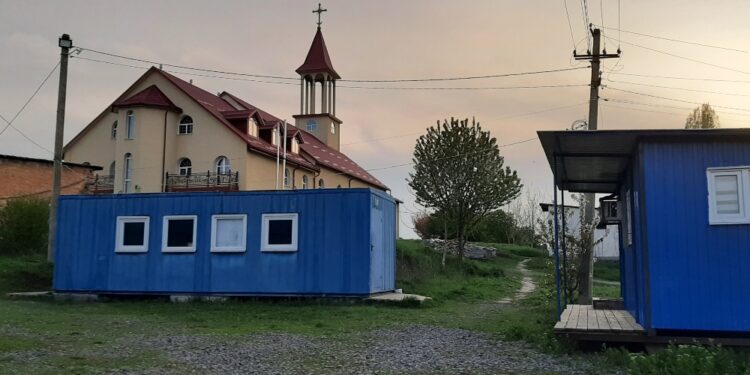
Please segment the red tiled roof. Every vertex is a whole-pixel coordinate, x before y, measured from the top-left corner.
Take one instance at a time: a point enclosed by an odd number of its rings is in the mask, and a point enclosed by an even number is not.
[[[341,78],[334,69],[320,28],[319,26],[312,42],[310,49],[304,62],[296,71],[298,73],[302,75],[312,73],[328,73],[337,79]]]
[[[182,112],[182,110],[178,107],[155,85],[151,85],[145,89],[127,98],[123,98],[118,100],[113,103],[112,107],[117,107],[121,108],[137,106],[142,106],[172,110],[178,112]]]

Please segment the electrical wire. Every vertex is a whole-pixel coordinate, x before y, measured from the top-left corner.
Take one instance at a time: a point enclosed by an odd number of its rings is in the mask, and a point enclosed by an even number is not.
[[[744,74],[750,75],[750,72],[741,70],[712,63],[688,57],[675,54],[657,49],[640,45],[632,42],[621,41],[621,43],[632,46],[648,50],[654,52],[689,61],[721,69]]]
[[[643,74],[626,73],[615,71],[608,71],[609,74],[631,76],[647,78],[654,78],[667,79],[680,80],[697,81],[718,82],[741,83],[750,83],[750,80],[719,79],[707,78],[686,77],[682,76],[651,75]]]
[[[454,81],[461,80],[469,80],[498,78],[560,72],[582,69],[582,67],[575,67],[573,68],[549,69],[545,70],[521,72],[484,75],[455,77],[408,79],[371,80],[359,79],[340,79],[339,82],[368,83],[392,83],[415,82]],[[171,64],[152,60],[121,55],[77,46],[81,50],[112,57],[156,65],[166,66],[185,70],[198,71],[227,75],[286,80],[292,80],[298,82],[300,77],[289,77],[226,71],[214,69],[200,68],[182,65]]]
[[[599,26],[603,29],[615,30],[621,33],[631,34],[655,39],[698,46],[702,47],[711,48],[730,51],[744,53],[748,53],[748,51],[740,49],[720,46],[702,43],[695,42],[684,40],[660,36],[637,32],[626,30],[619,28],[607,27],[603,24]]]
[[[565,13],[566,13],[566,18],[569,28],[571,39],[574,49],[574,53],[576,52],[577,46],[574,36],[573,29],[567,5],[567,0],[563,0]]]
[[[60,64],[60,62],[57,62],[49,73],[45,77],[32,94],[26,101],[22,106],[10,120],[8,120],[4,117],[0,116],[7,125],[0,131],[0,136],[10,127],[12,127],[25,137],[30,140],[26,135],[12,124],[25,109],[38,93],[55,71],[56,71]]]
[[[680,99],[672,98],[656,95],[638,92],[627,90],[617,88],[609,86],[608,89],[642,96],[672,101],[685,103],[692,104],[701,105],[705,103],[696,102]],[[716,105],[712,105],[712,107],[733,110],[746,112],[750,112],[750,109],[744,108],[732,107]]]
[[[711,94],[731,96],[746,97],[750,97],[750,94],[731,93],[714,91],[706,90],[693,89],[678,87],[666,86],[650,84],[634,82],[624,81],[615,81],[608,78],[607,80],[611,82],[618,83],[642,86],[647,87],[659,88],[664,89],[677,90],[691,92],[706,93]]]

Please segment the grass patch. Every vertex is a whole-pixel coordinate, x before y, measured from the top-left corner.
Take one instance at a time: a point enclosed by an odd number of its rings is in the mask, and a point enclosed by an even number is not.
[[[675,374],[686,375],[721,374],[729,375],[750,373],[750,356],[748,350],[730,349],[718,347],[688,346],[672,346],[652,354],[636,353],[630,353],[621,349],[610,349],[605,353],[606,363],[614,367],[626,369],[628,374],[639,375]]]
[[[595,280],[593,284],[593,296],[603,298],[620,298],[621,296],[619,283],[618,285],[614,285],[602,283]]]
[[[18,257],[0,256],[0,293],[17,292],[50,290],[52,282],[52,265],[46,261],[46,257],[42,256],[24,256]]]
[[[620,282],[620,265],[618,260],[597,260],[594,264],[594,278],[602,280]]]

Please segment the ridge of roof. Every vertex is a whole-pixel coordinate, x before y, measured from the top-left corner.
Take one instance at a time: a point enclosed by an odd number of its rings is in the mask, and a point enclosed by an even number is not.
[[[141,106],[171,110],[177,112],[182,112],[182,110],[178,107],[155,85],[151,85],[127,98],[121,98],[115,101],[111,106],[115,108],[119,107],[121,108],[137,106]]]
[[[302,75],[310,73],[318,73],[323,72],[331,74],[336,80],[341,78],[333,67],[320,27],[318,27],[305,60],[301,66],[296,71],[297,73]]]

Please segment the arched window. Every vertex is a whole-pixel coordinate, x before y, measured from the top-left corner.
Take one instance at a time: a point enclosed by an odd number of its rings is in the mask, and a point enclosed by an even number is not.
[[[109,176],[110,176],[114,177],[115,173],[116,166],[116,162],[114,161],[110,164],[109,169]]]
[[[224,156],[221,156],[216,159],[215,165],[216,167],[216,173],[219,174],[227,174],[231,173],[231,169],[230,162],[228,158]]]
[[[128,193],[132,191],[132,154],[127,152],[124,156],[123,173],[123,192]]]
[[[112,139],[116,139],[117,137],[117,132],[118,122],[116,121],[114,121],[113,125],[112,123],[111,133],[111,137]]]
[[[284,173],[284,187],[289,189],[291,180],[290,177],[290,172],[288,168],[285,168]]]
[[[318,188],[322,189],[325,188],[325,183],[323,179],[320,179],[318,183]]]
[[[331,126],[331,134],[335,134],[336,133],[336,129],[335,124],[332,123]]]
[[[182,175],[190,175],[192,170],[192,164],[190,159],[186,158],[182,158],[179,163],[179,174]]]
[[[308,177],[307,175],[303,175],[302,178],[302,189],[308,189]]]
[[[187,115],[182,117],[178,126],[178,134],[182,135],[187,134],[192,134],[193,132],[193,120],[189,115],[188,117]]]
[[[132,110],[127,112],[126,119],[126,139],[134,139],[135,133],[135,115],[133,111]]]

